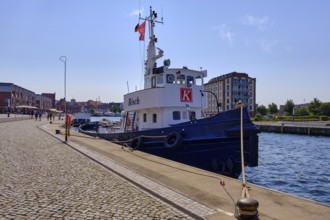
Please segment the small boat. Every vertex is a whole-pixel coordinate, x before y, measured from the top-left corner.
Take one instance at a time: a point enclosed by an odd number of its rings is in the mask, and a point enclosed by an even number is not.
[[[169,68],[171,60],[165,59],[162,66],[157,67],[157,60],[163,56],[164,52],[160,48],[156,47],[157,39],[154,34],[155,23],[163,23],[157,20],[157,15],[150,7],[150,16],[142,18],[143,24],[137,26],[138,31],[142,34],[141,28],[145,28],[145,23],[149,23],[149,42],[147,50],[147,58],[145,63],[144,88],[124,95],[124,109],[120,123],[105,132],[97,128],[100,124],[94,123],[83,124],[79,128],[80,132],[128,146],[133,150],[138,150],[207,170],[212,171],[236,178],[241,174],[241,150],[240,123],[243,122],[243,134],[245,166],[258,166],[258,131],[250,119],[247,108],[239,108],[222,112],[207,118],[203,117],[202,112],[207,106],[207,97],[208,93],[204,91],[204,79],[207,75],[207,70],[191,70],[186,67],[180,68]]]
[[[71,126],[74,127],[78,127],[83,124],[91,122],[90,121],[90,114],[88,113],[76,113],[73,117],[71,121]]]
[[[105,118],[101,118],[103,119],[99,120],[99,126],[104,127],[112,127],[114,124],[112,121]]]
[[[94,117],[100,117],[104,116],[104,113],[102,112],[95,112],[91,115]]]

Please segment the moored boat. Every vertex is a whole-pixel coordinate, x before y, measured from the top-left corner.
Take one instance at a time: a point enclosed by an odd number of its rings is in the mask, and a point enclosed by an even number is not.
[[[258,140],[257,129],[250,119],[246,108],[239,108],[219,113],[211,117],[202,118],[202,110],[207,107],[207,97],[208,93],[204,91],[204,79],[207,75],[207,70],[191,70],[186,67],[180,68],[170,68],[170,59],[163,60],[163,66],[157,67],[157,60],[163,57],[163,50],[156,48],[157,39],[154,34],[155,23],[163,23],[157,20],[157,15],[150,7],[150,15],[145,18],[139,18],[144,21],[141,25],[137,25],[136,29],[144,39],[145,24],[148,23],[149,31],[149,41],[145,65],[144,84],[144,89],[124,95],[124,110],[121,122],[118,126],[113,126],[104,132],[97,131],[97,125],[85,124],[80,126],[79,131],[92,136],[97,136],[101,138],[130,146],[132,149],[139,150],[179,162],[220,173],[229,176],[237,178],[241,174],[240,141],[240,124],[243,120],[243,134],[245,165],[252,166],[258,166]]]
[[[74,127],[78,127],[83,124],[91,122],[90,121],[90,114],[88,113],[77,113],[72,117],[71,122],[71,126]]]

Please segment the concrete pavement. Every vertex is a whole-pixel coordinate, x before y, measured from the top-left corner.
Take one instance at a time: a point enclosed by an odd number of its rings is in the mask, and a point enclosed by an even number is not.
[[[0,155],[0,219],[128,219],[193,219],[186,214],[146,192],[138,188],[119,176],[113,173],[69,147],[61,141],[40,130],[37,126],[47,123],[45,119],[41,121],[29,120],[0,123],[1,134]]]

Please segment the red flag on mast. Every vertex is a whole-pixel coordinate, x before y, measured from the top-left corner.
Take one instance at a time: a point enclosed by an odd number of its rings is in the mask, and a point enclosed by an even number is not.
[[[139,40],[142,41],[144,41],[145,33],[145,27],[146,21],[144,21],[141,25],[137,24],[139,25],[136,25],[135,30],[135,32],[139,32],[140,34]]]

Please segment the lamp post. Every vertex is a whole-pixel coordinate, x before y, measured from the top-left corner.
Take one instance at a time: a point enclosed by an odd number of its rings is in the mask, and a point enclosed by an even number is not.
[[[65,121],[65,142],[67,142],[67,135],[68,131],[67,133],[68,125],[67,115],[66,100],[66,66],[67,58],[66,56],[62,56],[58,58],[60,59],[60,61],[64,62],[64,105]]]
[[[220,111],[221,110],[219,110],[221,106],[221,103],[219,103],[218,98],[216,94],[210,91],[204,90],[200,90],[202,96],[204,96],[203,92],[206,92],[211,94],[215,97],[216,101],[217,109],[218,115]]]
[[[10,117],[10,112],[11,108],[10,110],[11,101],[10,103],[10,98],[8,98],[7,101],[7,113],[8,113],[7,117]]]

